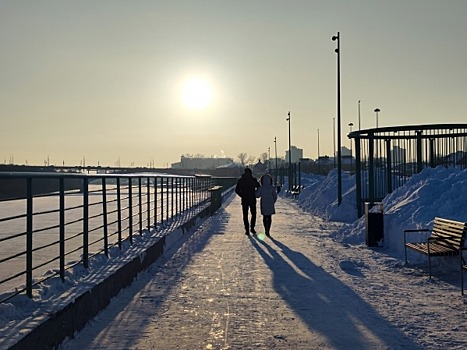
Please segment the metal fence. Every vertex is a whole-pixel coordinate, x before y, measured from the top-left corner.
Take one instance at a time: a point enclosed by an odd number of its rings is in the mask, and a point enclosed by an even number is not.
[[[377,128],[355,131],[348,134],[349,138],[354,140],[355,148],[355,165],[357,208],[360,217],[363,213],[364,202],[374,203],[380,201],[396,188],[404,185],[413,174],[421,172],[424,167],[434,167],[438,166],[467,168],[467,124],[437,124],[435,125],[420,125]]]
[[[208,207],[211,199],[211,189],[218,184],[224,189],[234,184],[236,179],[222,178],[216,179],[209,176],[180,176],[145,174],[109,174],[95,175],[52,173],[0,173],[0,295],[0,303],[24,292],[31,298],[34,286],[50,278],[58,276],[65,281],[65,271],[79,264],[88,269],[90,259],[98,255],[109,255],[109,249],[115,246],[121,249],[124,242],[133,243],[134,235],[146,231],[156,234],[165,226],[172,224],[175,220],[186,221]]]

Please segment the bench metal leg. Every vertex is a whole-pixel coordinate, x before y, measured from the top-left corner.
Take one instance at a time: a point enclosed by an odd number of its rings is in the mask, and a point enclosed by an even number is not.
[[[407,253],[406,238],[406,234],[404,231],[404,250],[405,260],[405,264],[406,266],[408,262],[407,259]]]
[[[430,280],[432,276],[431,271],[431,261],[430,246],[430,242],[428,239],[427,246],[428,257],[429,269],[429,278]]]
[[[464,271],[462,264],[462,258],[461,261],[461,271],[460,269],[461,277],[461,295],[464,295],[464,279],[463,277],[464,273],[463,269]]]
[[[464,268],[465,262],[463,258],[462,252],[462,248],[459,252],[460,260],[460,265],[461,283],[461,295],[464,295]]]
[[[428,255],[429,271],[429,278],[430,280],[432,276],[431,269],[431,255]]]

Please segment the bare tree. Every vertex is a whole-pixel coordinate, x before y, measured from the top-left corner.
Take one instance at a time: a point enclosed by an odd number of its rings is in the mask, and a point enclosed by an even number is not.
[[[245,165],[248,155],[247,157],[247,153],[239,153],[237,156],[239,160],[242,165]]]
[[[256,163],[255,162],[255,157],[253,156],[248,156],[247,160],[246,158],[246,163],[247,165],[252,164]]]
[[[266,163],[268,159],[268,154],[269,153],[265,152],[260,155],[260,159],[262,163]]]

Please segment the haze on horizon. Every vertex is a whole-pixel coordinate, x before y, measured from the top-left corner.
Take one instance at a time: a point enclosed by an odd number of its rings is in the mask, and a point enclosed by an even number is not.
[[[463,123],[467,120],[464,106],[467,99],[467,72],[465,65],[467,54],[467,2],[463,0],[393,0],[373,1],[319,0],[187,1],[134,1],[114,0],[67,2],[58,1],[7,0],[0,2],[0,163],[43,165],[46,159],[52,164],[79,165],[84,158],[87,164],[164,167],[179,161],[181,155],[188,154],[236,158],[241,152],[258,157],[269,150],[274,157],[274,137],[277,137],[277,155],[283,158],[288,145],[287,112],[291,113],[292,144],[304,150],[304,156],[316,159],[319,133],[320,155],[333,155],[333,119],[336,115],[336,43],[330,39],[340,31],[341,67],[342,145],[350,145],[346,136],[351,122],[358,129],[358,100],[360,104],[361,129],[375,127],[375,108],[379,108],[379,126],[449,123]],[[190,81],[196,91],[189,91]]]

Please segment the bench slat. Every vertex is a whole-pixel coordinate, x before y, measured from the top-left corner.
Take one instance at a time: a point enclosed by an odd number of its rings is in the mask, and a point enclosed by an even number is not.
[[[466,239],[467,223],[460,222],[436,217],[433,223],[430,236],[426,242],[407,242],[406,234],[410,232],[416,232],[427,231],[425,230],[404,230],[404,239],[405,259],[407,264],[407,254],[406,249],[409,248],[423,254],[428,255],[430,276],[431,279],[431,267],[430,256],[454,256],[459,255]],[[467,270],[467,264],[461,264],[463,269]]]
[[[450,248],[445,246],[434,244],[430,244],[430,255],[435,256],[441,256],[456,255],[460,254],[458,249]],[[426,243],[407,243],[406,246],[421,253],[428,255],[428,244]]]

